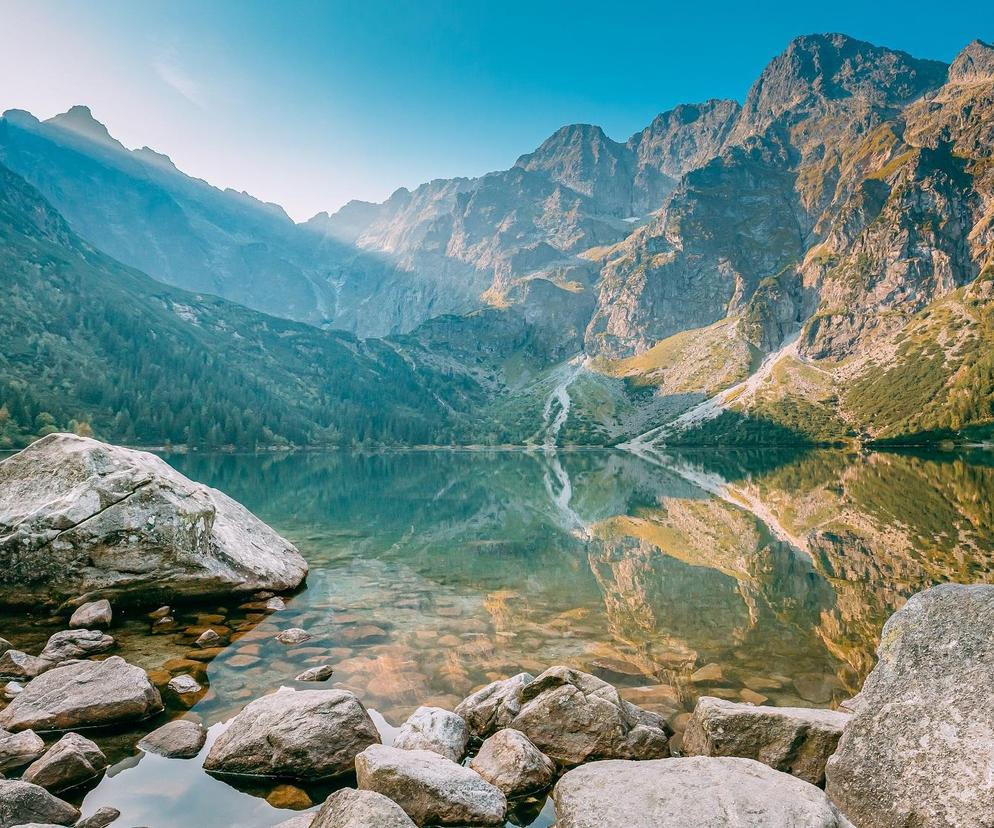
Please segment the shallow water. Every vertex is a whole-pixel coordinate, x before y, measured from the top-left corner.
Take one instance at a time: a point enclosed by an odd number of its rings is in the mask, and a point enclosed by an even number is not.
[[[994,558],[994,470],[989,456],[761,452],[700,452],[643,459],[621,452],[402,452],[371,456],[345,453],[274,455],[166,455],[181,472],[231,494],[297,544],[312,568],[306,587],[272,614],[253,601],[208,602],[176,613],[177,626],[152,632],[146,611],[118,612],[113,631],[122,656],[150,670],[160,684],[172,674],[190,672],[211,689],[185,714],[174,701],[162,720],[179,715],[202,717],[213,734],[250,699],[279,688],[308,666],[331,663],[336,673],[326,685],[353,689],[375,714],[386,738],[421,703],[451,708],[473,688],[494,679],[566,662],[619,685],[625,698],[669,716],[678,730],[701,693],[780,705],[834,706],[857,691],[870,667],[882,623],[912,593],[936,582],[990,580]],[[275,788],[211,778],[198,762],[140,755],[133,744],[159,720],[126,731],[95,733],[115,765],[97,787],[72,794],[87,815],[103,804],[122,810],[121,826],[224,828],[276,826],[309,801],[320,802],[326,787]],[[0,635],[35,653],[61,620],[0,616]],[[550,804],[526,802],[512,824],[547,826],[554,822]],[[191,644],[207,626],[238,639],[217,653],[197,651]],[[289,648],[273,640],[277,631],[298,626],[309,631],[313,639]]]

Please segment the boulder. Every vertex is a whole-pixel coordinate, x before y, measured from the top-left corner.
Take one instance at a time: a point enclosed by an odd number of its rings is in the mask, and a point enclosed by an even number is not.
[[[63,826],[73,825],[79,818],[80,814],[75,807],[57,798],[39,786],[19,780],[0,780],[0,828],[11,828],[32,823],[52,824]]]
[[[333,675],[334,669],[328,665],[323,665],[310,668],[297,675],[295,678],[296,681],[318,682],[325,681]]]
[[[160,695],[143,670],[126,662],[120,657],[112,656],[102,661],[77,661],[54,668],[31,681],[25,688],[0,714],[0,727],[16,732],[30,728],[48,730],[101,725],[142,718],[159,712],[162,708]]]
[[[107,599],[101,599],[96,601],[84,603],[72,614],[69,623],[69,627],[75,629],[80,628],[85,629],[104,628],[110,626],[113,616],[111,604]]]
[[[75,828],[105,828],[120,817],[121,812],[114,808],[105,806],[100,808],[90,816],[81,820],[76,824]]]
[[[306,576],[307,565],[294,547],[225,494],[189,480],[156,456],[69,434],[51,434],[0,463],[0,603],[30,605],[99,591],[103,597],[129,593],[156,593],[199,598],[209,594],[296,588]]]
[[[201,723],[183,719],[179,719],[167,723],[148,734],[138,743],[138,747],[144,751],[172,758],[193,758],[198,754],[205,744],[207,732]]]
[[[0,772],[14,768],[22,767],[31,763],[45,753],[45,745],[43,740],[31,730],[27,730],[17,733],[11,733],[5,730],[0,730]]]
[[[375,791],[395,801],[418,826],[503,825],[508,807],[504,794],[473,771],[431,751],[402,749],[374,744],[358,755],[355,760],[358,788]]]
[[[22,692],[23,692],[24,686],[21,682],[11,680],[6,683],[3,689],[3,698],[7,701],[11,700]]]
[[[994,585],[943,585],[915,595],[883,626],[877,664],[864,683],[855,712],[826,768],[826,791],[853,823],[862,828],[877,828],[990,825],[994,814],[994,639]]]
[[[414,824],[401,807],[390,799],[376,792],[367,790],[343,789],[331,794],[310,824],[311,828],[414,828]]]
[[[455,709],[455,713],[464,719],[472,736],[477,739],[484,739],[498,730],[505,728],[520,710],[521,704],[521,690],[535,678],[531,674],[523,672],[507,679],[495,681],[474,692],[460,703]]]
[[[437,707],[419,707],[401,727],[394,740],[393,746],[402,749],[430,750],[455,762],[461,762],[466,753],[470,736],[466,723],[461,717],[453,713]]]
[[[105,652],[112,648],[115,642],[113,637],[98,630],[65,630],[53,634],[49,639],[45,647],[39,655],[40,659],[56,664],[75,659],[82,659]]]
[[[212,629],[208,629],[201,634],[195,641],[195,645],[200,648],[211,648],[216,646],[223,640],[217,632]]]
[[[508,726],[523,733],[544,753],[561,766],[569,767],[596,759],[612,758],[635,759],[652,759],[670,756],[669,741],[672,731],[662,718],[621,699],[614,687],[591,675],[566,667],[552,667],[521,689],[522,707]]]
[[[302,643],[310,639],[311,635],[301,628],[291,628],[281,632],[275,636],[276,640],[281,643],[286,645],[290,645]]]
[[[296,815],[285,821],[278,824],[275,828],[311,828],[316,817],[316,813],[310,812]]]
[[[0,676],[9,678],[28,679],[34,678],[52,667],[52,662],[46,661],[18,650],[10,649],[0,655]]]
[[[278,691],[251,702],[234,719],[213,745],[204,763],[205,769],[216,772],[280,777],[307,780],[328,778],[352,771],[356,755],[371,745],[379,743],[379,735],[365,708],[353,693],[342,690]]]
[[[166,685],[167,695],[173,703],[186,708],[192,707],[204,692],[204,688],[190,674],[181,674],[171,679]]]
[[[570,770],[558,782],[553,792],[558,828],[730,828],[851,828],[822,791],[811,784],[749,759],[731,758],[694,757],[644,761],[599,761]]]
[[[76,733],[67,733],[40,758],[27,768],[23,776],[23,780],[53,791],[58,791],[73,787],[100,774],[108,765],[106,757],[96,744],[90,740]]]
[[[700,698],[683,734],[682,751],[684,755],[725,756],[753,759],[816,785],[824,784],[826,762],[835,750],[842,732],[850,717],[837,711],[802,708],[759,706],[732,702],[706,696]]]
[[[511,729],[503,729],[486,739],[469,766],[488,782],[498,788],[510,799],[544,790],[552,784],[556,777],[556,764],[544,754],[521,732]]]

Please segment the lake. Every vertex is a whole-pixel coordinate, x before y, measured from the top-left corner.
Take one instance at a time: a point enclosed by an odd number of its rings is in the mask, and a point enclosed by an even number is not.
[[[700,694],[779,705],[833,707],[857,692],[872,663],[882,623],[910,594],[938,582],[991,580],[994,553],[994,457],[984,452],[936,454],[767,451],[656,453],[649,459],[615,451],[541,452],[433,451],[376,454],[164,455],[179,471],[235,497],[297,545],[311,565],[307,585],[276,613],[247,598],[178,609],[175,624],[153,630],[146,612],[118,610],[113,629],[121,655],[162,679],[189,671],[210,689],[188,712],[173,705],[160,720],[181,715],[200,717],[212,727],[211,738],[247,701],[286,685],[303,669],[328,662],[336,671],[326,685],[353,689],[374,713],[385,739],[420,703],[452,708],[471,690],[492,680],[561,663],[581,668],[617,685],[626,699],[668,716],[679,732]],[[121,825],[154,828],[268,828],[326,795],[327,788],[256,785],[205,775],[198,760],[172,760],[139,753],[133,745],[156,721],[138,731],[91,732],[115,764],[99,785],[69,796],[89,813],[104,804],[122,810]],[[0,635],[33,653],[64,623],[40,617],[0,617]],[[549,803],[523,802],[508,824],[550,826],[554,820]],[[239,639],[217,652],[199,652],[191,644],[207,626]],[[312,639],[289,648],[273,640],[277,631],[303,627]]]

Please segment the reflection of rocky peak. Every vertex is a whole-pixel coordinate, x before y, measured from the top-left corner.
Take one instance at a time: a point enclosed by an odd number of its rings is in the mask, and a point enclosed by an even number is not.
[[[978,39],[973,41],[959,53],[950,66],[948,75],[950,83],[969,83],[994,80],[994,46]]]

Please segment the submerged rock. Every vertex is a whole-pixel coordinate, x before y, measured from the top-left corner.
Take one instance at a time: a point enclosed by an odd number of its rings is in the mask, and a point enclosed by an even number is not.
[[[91,630],[82,629],[60,631],[50,637],[45,647],[39,655],[40,659],[56,664],[75,659],[82,659],[108,651],[113,647],[115,642],[113,637],[98,630]]]
[[[0,464],[0,603],[23,605],[97,592],[110,596],[130,592],[158,592],[178,596],[202,596],[213,593],[250,592],[265,588],[284,590],[298,586],[307,574],[306,564],[295,548],[240,505],[218,491],[190,481],[156,456],[69,434],[50,434]]]
[[[275,637],[277,641],[283,644],[289,645],[301,643],[310,639],[312,635],[300,628],[291,628],[277,634]]]
[[[76,733],[67,733],[24,772],[23,780],[56,792],[75,786],[100,774],[108,765],[106,757],[94,742]]]
[[[112,656],[103,661],[84,661],[72,662],[52,669],[31,681],[25,688],[0,714],[0,727],[13,731],[29,729],[69,729],[77,727],[101,725],[146,717],[162,710],[162,700],[144,670],[129,664],[119,657]]]
[[[325,681],[333,675],[334,669],[329,665],[323,665],[310,668],[297,675],[294,680],[298,681],[319,682]]]
[[[508,726],[525,734],[538,748],[561,766],[567,767],[602,758],[651,759],[670,756],[669,737],[673,733],[662,718],[621,699],[613,686],[591,675],[561,666],[548,669],[521,690],[522,707]]]
[[[79,628],[86,629],[101,628],[110,626],[113,616],[112,608],[110,602],[104,598],[100,600],[83,604],[72,615],[69,622],[69,626],[74,629]]]
[[[826,762],[835,750],[849,716],[836,711],[802,708],[761,707],[731,702],[711,697],[700,697],[683,735],[682,751],[685,755],[724,756],[755,759],[777,770],[788,773],[816,785],[823,785]]]
[[[167,723],[148,734],[138,743],[138,747],[144,751],[172,758],[193,758],[198,754],[205,744],[207,732],[203,725],[198,722],[183,719],[179,719]]]
[[[544,754],[521,732],[511,729],[503,729],[486,739],[469,766],[488,782],[498,788],[509,798],[537,792],[549,787],[556,778],[556,764]]]
[[[5,730],[0,730],[0,772],[30,764],[45,752],[44,740],[31,730],[27,730],[17,733],[11,733]]]
[[[419,707],[401,727],[393,742],[394,747],[410,750],[430,750],[455,762],[460,762],[466,753],[470,736],[466,723],[461,717],[453,713],[437,707]]]
[[[645,761],[598,761],[567,772],[557,784],[553,792],[558,828],[726,828],[733,826],[763,828],[851,828],[822,791],[810,784],[749,759],[695,757]]]
[[[504,794],[473,771],[431,751],[407,750],[373,744],[354,759],[359,789],[375,791],[395,801],[418,826],[503,825],[508,805]]]
[[[309,825],[313,828],[413,828],[414,823],[397,803],[374,791],[349,789],[343,789],[332,793]]]
[[[234,719],[213,745],[204,763],[205,770],[227,773],[284,777],[304,780],[328,778],[352,771],[356,755],[371,745],[379,743],[379,734],[364,707],[353,693],[342,690],[278,691],[251,702]]]
[[[455,713],[464,719],[473,738],[484,739],[498,730],[507,727],[521,709],[521,692],[525,685],[534,680],[534,676],[523,672],[507,679],[495,681],[476,691],[460,703],[455,709]]]
[[[994,813],[994,642],[994,585],[942,585],[915,595],[883,627],[877,663],[863,685],[856,710],[826,769],[826,792],[859,828],[890,828],[989,825]]]
[[[11,828],[32,823],[49,824],[64,826],[72,825],[79,819],[80,813],[75,807],[54,796],[40,786],[18,780],[0,780],[0,828]]]

